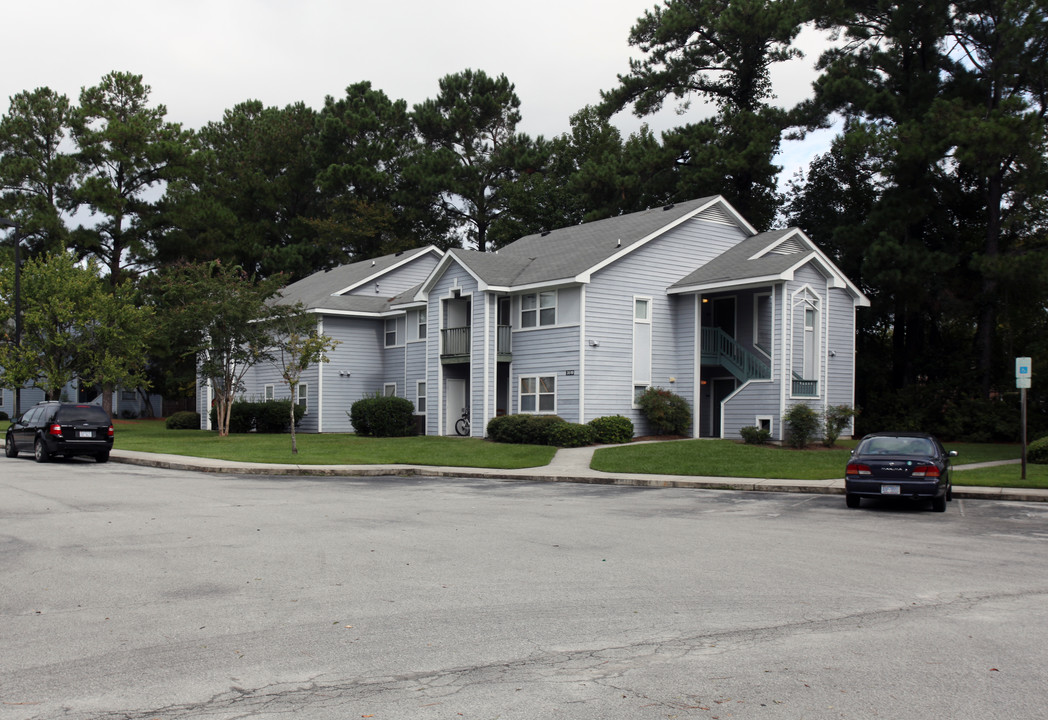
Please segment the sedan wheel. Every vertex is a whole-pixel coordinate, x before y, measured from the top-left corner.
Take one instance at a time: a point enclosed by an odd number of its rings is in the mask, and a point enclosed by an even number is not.
[[[939,497],[934,497],[932,500],[932,510],[935,512],[945,512],[947,505],[947,499],[945,494]]]
[[[856,508],[860,507],[861,500],[859,496],[854,494],[846,493],[846,506],[849,508]]]
[[[6,457],[10,458],[14,458],[18,456],[18,450],[12,438],[8,436],[5,439],[5,453]]]
[[[34,457],[37,463],[46,463],[50,459],[50,455],[44,445],[41,439],[37,438],[34,444]]]

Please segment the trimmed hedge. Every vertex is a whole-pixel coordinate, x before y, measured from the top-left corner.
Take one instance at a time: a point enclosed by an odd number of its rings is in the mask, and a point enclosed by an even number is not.
[[[745,444],[751,444],[760,445],[767,444],[771,438],[771,433],[767,429],[759,428],[755,426],[745,426],[740,428],[739,432]]]
[[[594,442],[604,444],[626,443],[631,441],[635,431],[633,422],[628,418],[618,415],[595,418],[587,424],[594,430]]]
[[[803,403],[792,406],[782,417],[786,432],[786,441],[789,446],[795,449],[804,449],[816,435],[820,424],[820,414],[808,405]]]
[[[594,443],[596,434],[593,428],[587,424],[565,422],[551,425],[548,432],[548,440],[547,444],[558,447],[565,448],[583,447]]]
[[[165,424],[166,429],[173,430],[200,429],[200,422],[201,418],[199,413],[194,411],[181,411],[173,414],[166,419]]]
[[[276,434],[290,431],[291,400],[270,400],[260,402],[234,401],[230,410],[230,421],[229,430],[230,434],[253,432]],[[294,408],[296,427],[300,422],[305,412],[301,405],[296,404]],[[217,411],[213,407],[210,412],[211,428],[217,428]]]
[[[416,426],[414,412],[414,404],[405,398],[375,394],[371,396],[367,396],[353,403],[348,414],[355,432],[359,435],[378,437],[400,437],[416,435]]]
[[[541,415],[519,414],[492,418],[487,425],[486,431],[488,438],[496,442],[518,444],[550,445],[550,435],[554,427],[566,422],[557,415]]]

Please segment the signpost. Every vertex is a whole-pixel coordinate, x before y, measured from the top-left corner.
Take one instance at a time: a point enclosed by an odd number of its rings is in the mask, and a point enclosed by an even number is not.
[[[1021,433],[1022,443],[1021,466],[1021,478],[1026,481],[1027,455],[1027,389],[1032,387],[1032,361],[1030,357],[1017,357],[1016,362],[1016,387],[1020,389],[1021,399]]]

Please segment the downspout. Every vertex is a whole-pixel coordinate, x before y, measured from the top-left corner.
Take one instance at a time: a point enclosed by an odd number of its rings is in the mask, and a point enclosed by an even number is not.
[[[580,289],[580,323],[579,346],[579,378],[578,383],[579,405],[579,424],[586,424],[585,397],[586,357],[586,287],[584,284]]]
[[[325,362],[318,362],[317,395],[317,433],[323,433],[323,422],[324,412],[323,403],[324,395],[323,390],[324,368]],[[317,332],[319,336],[323,336],[324,332],[323,325],[323,316],[318,315],[317,324]],[[294,404],[297,398],[291,398]]]
[[[778,440],[783,441],[785,435],[782,425],[782,416],[786,412],[788,385],[790,381],[788,376],[791,363],[787,361],[788,343],[788,317],[789,309],[792,304],[789,300],[787,293],[787,282],[780,283],[782,312],[780,325],[781,341],[780,398],[780,403],[778,417]]]
[[[702,333],[701,310],[701,294],[697,293],[694,295],[695,329],[695,336],[693,340],[693,397],[695,412],[693,412],[693,438],[698,439],[700,435],[702,406],[701,377],[702,350],[701,337]]]
[[[483,411],[482,415],[483,423],[481,427],[481,436],[482,438],[489,420],[490,406],[491,373],[490,368],[491,346],[492,340],[490,330],[491,305],[492,295],[485,291],[483,295],[484,299],[484,333],[483,388]],[[474,436],[474,424],[471,423],[470,435]]]

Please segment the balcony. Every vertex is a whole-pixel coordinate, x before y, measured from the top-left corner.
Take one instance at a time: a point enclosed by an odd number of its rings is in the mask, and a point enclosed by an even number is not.
[[[471,354],[471,327],[459,327],[440,330],[441,335],[440,356],[442,364],[469,363]],[[511,349],[511,327],[507,325],[498,325],[497,330],[497,361],[509,362],[512,358]]]

